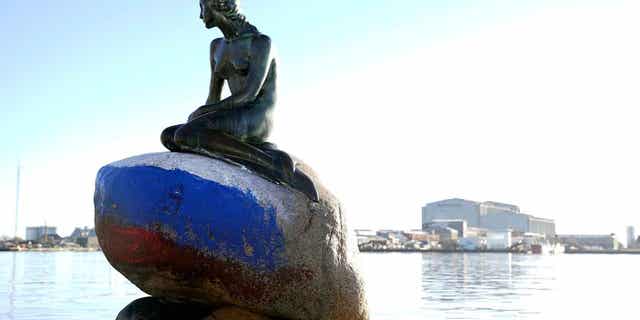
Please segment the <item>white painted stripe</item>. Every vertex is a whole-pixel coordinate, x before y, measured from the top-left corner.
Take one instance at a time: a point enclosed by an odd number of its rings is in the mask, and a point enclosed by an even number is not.
[[[262,206],[275,208],[278,219],[290,220],[298,212],[308,212],[309,200],[301,193],[284,186],[275,184],[261,177],[242,167],[227,163],[223,161],[193,154],[169,152],[139,155],[112,163],[108,166],[119,168],[143,166],[157,167],[167,170],[182,170],[206,180],[213,181],[222,185],[235,188],[254,195]]]

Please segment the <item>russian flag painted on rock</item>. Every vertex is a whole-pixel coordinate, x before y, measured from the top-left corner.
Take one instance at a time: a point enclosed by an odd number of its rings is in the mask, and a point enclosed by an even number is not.
[[[243,263],[255,270],[272,271],[283,265],[284,238],[276,222],[275,208],[262,206],[252,193],[207,180],[180,169],[167,170],[159,167],[147,166],[119,167],[105,166],[98,174],[95,197],[97,222],[108,221],[122,229],[139,230],[152,234],[183,247],[191,248],[202,254],[235,260]],[[135,256],[136,252],[131,252],[130,259],[134,260],[142,258]]]

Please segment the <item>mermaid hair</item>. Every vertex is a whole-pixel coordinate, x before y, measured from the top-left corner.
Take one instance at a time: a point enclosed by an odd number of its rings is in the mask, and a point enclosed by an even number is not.
[[[257,29],[246,21],[246,17],[240,13],[240,0],[204,0],[205,3],[211,5],[211,8],[225,16],[228,19],[237,25],[240,25],[253,31],[257,31]]]
[[[245,20],[245,18],[240,12],[239,4],[239,0],[204,0],[203,2],[210,5],[212,9],[224,15],[227,19],[234,20]]]

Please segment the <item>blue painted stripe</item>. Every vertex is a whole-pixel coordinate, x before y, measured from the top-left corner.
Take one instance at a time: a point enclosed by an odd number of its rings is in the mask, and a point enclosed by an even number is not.
[[[210,181],[181,170],[168,170],[151,166],[121,167],[105,166],[99,171],[96,183],[95,203],[97,219],[115,218],[126,226],[141,227],[151,230],[159,230],[179,245],[194,248],[201,252],[242,262],[257,270],[272,271],[284,264],[284,237],[276,222],[276,211],[273,207],[263,208],[251,193]]]

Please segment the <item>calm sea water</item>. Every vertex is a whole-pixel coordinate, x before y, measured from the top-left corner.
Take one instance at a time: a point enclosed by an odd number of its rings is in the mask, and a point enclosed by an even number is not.
[[[372,320],[458,319],[640,319],[640,256],[576,255],[542,256],[498,254],[453,254],[388,253],[384,254],[360,254],[361,271],[367,283]],[[131,301],[145,295],[109,266],[101,253],[0,253],[0,319],[35,320],[62,319],[114,319],[119,310]]]

